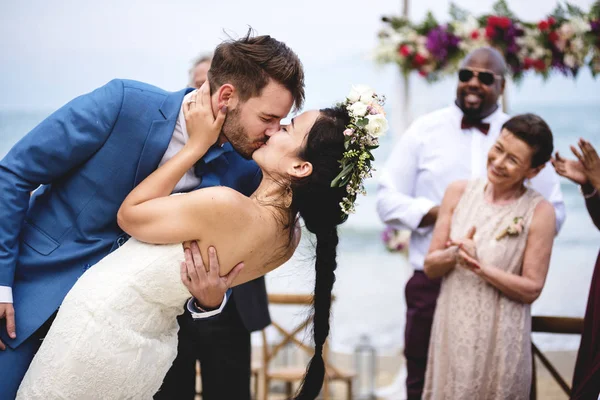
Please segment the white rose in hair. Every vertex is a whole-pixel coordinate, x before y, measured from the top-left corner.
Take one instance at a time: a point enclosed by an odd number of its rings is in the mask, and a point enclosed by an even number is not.
[[[351,112],[353,116],[358,117],[364,117],[367,112],[367,105],[361,102],[357,102],[353,104],[347,109]]]
[[[375,137],[379,137],[383,135],[388,129],[388,122],[386,118],[383,114],[378,114],[374,115],[368,115],[366,118],[368,119],[368,123],[365,128],[369,134]]]
[[[356,102],[360,101],[368,105],[372,101],[374,93],[372,89],[366,85],[357,85],[352,87],[350,94],[346,97],[352,102]]]

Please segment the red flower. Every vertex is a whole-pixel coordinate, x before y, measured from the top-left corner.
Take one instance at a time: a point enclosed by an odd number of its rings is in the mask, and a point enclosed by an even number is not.
[[[506,17],[499,17],[498,20],[497,24],[500,28],[504,29],[508,29],[510,27],[511,23],[511,22],[510,18]]]
[[[408,57],[411,53],[412,55],[412,51],[410,47],[406,45],[401,45],[399,49],[399,53],[404,57]]]
[[[538,29],[541,31],[546,31],[549,29],[550,25],[547,20],[543,20],[538,23]]]
[[[546,70],[546,65],[544,61],[539,59],[533,62],[533,66],[537,72],[542,72]]]
[[[414,57],[413,61],[416,66],[420,66],[424,65],[427,61],[427,58],[422,55],[419,53],[417,53]]]
[[[551,31],[548,36],[549,39],[551,43],[556,43],[558,41],[559,37],[558,33],[555,31]]]
[[[478,30],[474,30],[473,32],[472,30],[471,36],[470,34],[471,39],[475,40],[479,38],[480,34]]]
[[[554,26],[556,22],[556,21],[553,17],[549,17],[547,21],[550,26]]]
[[[420,76],[425,77],[427,77],[428,73],[422,70],[419,70],[418,72]]]
[[[524,61],[524,67],[526,70],[530,69],[533,65],[534,64],[534,60],[530,58],[525,58]]]
[[[494,26],[490,25],[487,25],[485,31],[486,37],[489,39],[494,39],[496,36],[496,30]]]

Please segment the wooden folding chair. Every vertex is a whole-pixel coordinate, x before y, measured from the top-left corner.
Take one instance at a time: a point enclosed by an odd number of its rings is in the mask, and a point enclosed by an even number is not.
[[[271,381],[285,381],[287,399],[293,395],[293,384],[301,381],[305,374],[307,365],[278,367],[272,366],[271,363],[280,351],[290,342],[310,356],[314,355],[314,348],[305,344],[295,336],[305,332],[306,328],[312,323],[312,318],[308,317],[292,329],[287,329],[277,322],[272,320],[272,325],[282,337],[274,343],[268,344],[265,330],[262,331],[263,345],[263,400],[267,400]],[[328,360],[328,346],[325,342],[323,355],[326,367],[326,378],[324,382],[322,394],[324,400],[330,400],[329,387],[329,381],[340,380],[346,383],[347,389],[347,399],[352,400],[352,383],[356,373],[352,371],[345,371],[332,365]],[[306,306],[312,304],[313,296],[301,294],[269,294],[269,305],[282,306]]]

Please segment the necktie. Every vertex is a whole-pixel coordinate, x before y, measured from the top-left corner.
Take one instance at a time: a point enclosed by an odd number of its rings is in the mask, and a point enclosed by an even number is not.
[[[479,130],[484,134],[485,134],[486,136],[489,131],[490,127],[490,123],[485,123],[480,120],[475,120],[469,119],[464,116],[463,117],[461,121],[461,129],[464,129],[475,128]]]

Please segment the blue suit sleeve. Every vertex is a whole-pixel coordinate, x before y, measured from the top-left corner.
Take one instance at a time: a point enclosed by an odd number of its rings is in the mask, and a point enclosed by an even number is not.
[[[30,192],[41,185],[54,182],[84,163],[103,145],[110,134],[119,114],[123,102],[124,90],[122,80],[113,80],[104,86],[71,101],[44,120],[17,143],[0,162],[0,286],[12,287],[14,279],[14,272],[19,251],[19,235],[29,204]]]

